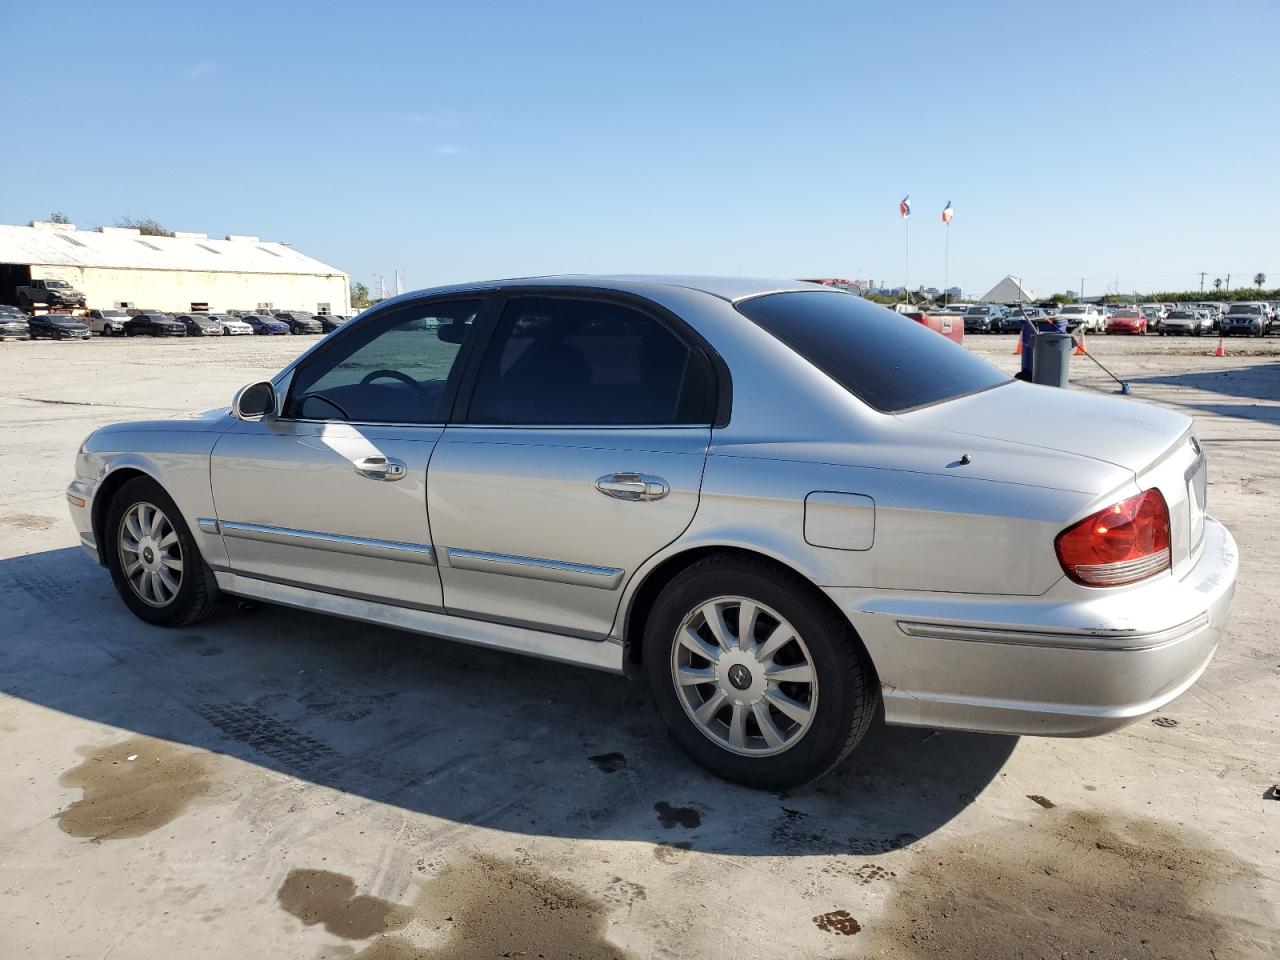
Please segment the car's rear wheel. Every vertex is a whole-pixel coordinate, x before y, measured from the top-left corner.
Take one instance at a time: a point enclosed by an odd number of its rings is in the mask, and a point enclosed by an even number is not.
[[[876,710],[879,688],[868,656],[847,622],[798,576],[764,562],[723,558],[697,562],[662,591],[646,622],[643,657],[655,702],[674,739],[694,760],[723,778],[758,788],[782,789],[811,781],[835,767],[863,738]]]
[[[176,505],[159,484],[149,478],[139,477],[124,483],[109,505],[103,533],[107,539],[106,556],[114,584],[125,603],[136,616],[150,623],[165,626],[185,626],[205,618],[212,612],[218,593],[216,583]]]

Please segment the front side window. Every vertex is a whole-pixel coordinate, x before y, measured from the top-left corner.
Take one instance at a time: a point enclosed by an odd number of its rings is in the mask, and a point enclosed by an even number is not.
[[[884,413],[894,413],[954,398],[1008,382],[1010,378],[995,366],[923,325],[861,299],[820,292],[786,292],[753,297],[737,304],[738,310],[869,406]]]
[[[477,299],[401,308],[371,320],[335,339],[331,346],[295,373],[284,412],[287,418],[382,423],[442,423],[447,417],[444,401],[446,383],[483,302]]]
[[[616,303],[553,297],[520,297],[507,302],[480,364],[470,410],[470,421],[479,424],[593,426],[711,424],[714,404],[713,376],[705,356],[659,319],[633,308]]]

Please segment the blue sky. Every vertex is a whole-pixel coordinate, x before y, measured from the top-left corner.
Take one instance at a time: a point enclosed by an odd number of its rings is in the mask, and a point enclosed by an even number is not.
[[[675,272],[905,279],[905,238],[896,203],[911,194],[910,283],[943,284],[944,203],[954,201],[949,279],[978,294],[1010,272],[1034,290],[1136,288],[1191,287],[1201,271],[1242,280],[1261,269],[1280,284],[1280,122],[1280,7],[1270,0],[1252,2],[896,3],[485,3],[36,3],[0,0],[0,36],[5,36],[0,222],[23,223],[61,209],[82,227],[110,224],[123,215],[154,217],[172,229],[256,234],[289,242],[365,281],[401,268],[411,288],[484,277],[564,272]]]

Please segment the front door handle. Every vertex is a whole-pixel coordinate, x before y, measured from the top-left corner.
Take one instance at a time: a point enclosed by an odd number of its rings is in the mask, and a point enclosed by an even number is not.
[[[668,495],[670,488],[666,480],[654,475],[625,472],[609,474],[597,478],[594,485],[601,493],[614,498],[633,501],[649,501],[660,500]]]
[[[407,467],[405,463],[399,460],[382,456],[369,456],[353,462],[353,467],[358,474],[370,479],[386,481],[397,481],[407,475]]]

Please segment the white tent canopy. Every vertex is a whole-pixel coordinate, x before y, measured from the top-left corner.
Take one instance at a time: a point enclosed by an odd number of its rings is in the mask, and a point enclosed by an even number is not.
[[[1034,293],[1023,287],[1019,280],[1008,274],[981,298],[980,302],[999,303],[1032,302],[1037,299]]]

